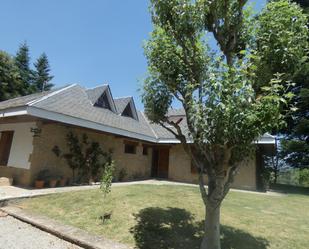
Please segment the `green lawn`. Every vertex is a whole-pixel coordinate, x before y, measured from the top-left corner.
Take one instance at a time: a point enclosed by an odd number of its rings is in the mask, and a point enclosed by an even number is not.
[[[110,198],[103,203],[101,190],[92,190],[58,194],[25,200],[20,205],[29,211],[45,215],[64,223],[78,227],[114,240],[132,245],[142,249],[198,249],[203,231],[204,208],[200,198],[198,188],[185,186],[170,186],[132,185],[132,186],[113,187]],[[293,194],[282,196],[268,196],[249,193],[230,192],[222,207],[222,239],[223,249],[262,249],[266,248],[303,249],[309,248],[309,196]],[[113,210],[111,219],[103,224],[99,217],[107,210]]]

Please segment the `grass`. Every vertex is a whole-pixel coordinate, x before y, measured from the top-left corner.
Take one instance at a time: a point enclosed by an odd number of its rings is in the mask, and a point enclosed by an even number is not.
[[[25,200],[20,204],[24,209],[50,217],[66,224],[72,225],[126,244],[133,245],[141,249],[198,249],[203,232],[204,208],[199,193],[198,188],[185,186],[134,185],[130,186],[113,187],[110,197],[103,202],[101,190],[92,190],[57,194]],[[222,231],[222,249],[275,249],[279,248],[290,249],[307,249],[309,244],[309,196],[305,195],[290,194],[282,196],[270,196],[248,193],[230,192],[223,204],[221,217]],[[112,219],[103,224],[100,216],[112,209]]]

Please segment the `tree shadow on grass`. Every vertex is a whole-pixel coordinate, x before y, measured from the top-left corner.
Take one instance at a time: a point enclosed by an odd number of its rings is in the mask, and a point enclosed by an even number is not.
[[[131,230],[131,232],[135,238],[136,248],[143,249],[199,249],[203,234],[203,222],[196,222],[193,215],[185,209],[175,208],[168,208],[166,209],[154,207],[142,209],[135,217],[137,224]],[[257,238],[243,231],[227,226],[222,226],[221,229],[222,236],[221,237],[222,249],[266,249],[268,244],[266,240],[262,238]]]
[[[265,249],[269,246],[269,242],[264,238],[260,237],[255,237],[251,235],[251,234],[239,229],[233,228],[235,227],[226,226],[222,225],[224,226],[221,226],[221,244],[223,249]]]

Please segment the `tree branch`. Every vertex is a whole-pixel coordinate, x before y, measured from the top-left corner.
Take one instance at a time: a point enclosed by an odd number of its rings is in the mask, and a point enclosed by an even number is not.
[[[233,183],[234,177],[238,169],[238,166],[234,166],[230,168],[228,174],[227,180],[224,186],[223,195],[223,200],[227,194],[228,193],[232,183]]]
[[[199,175],[199,186],[202,198],[205,205],[207,205],[208,199],[208,194],[205,187],[203,172],[204,171],[200,170]]]
[[[172,129],[164,124],[164,122],[159,122],[160,125],[164,128],[170,132],[177,138],[178,136],[178,134]]]

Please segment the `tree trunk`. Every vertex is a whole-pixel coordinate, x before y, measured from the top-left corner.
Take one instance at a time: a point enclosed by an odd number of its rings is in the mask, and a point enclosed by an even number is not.
[[[205,235],[204,237],[200,248],[203,249],[221,249],[220,238],[220,205],[214,208],[210,205],[209,204],[206,206],[205,225]]]

